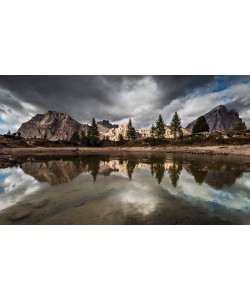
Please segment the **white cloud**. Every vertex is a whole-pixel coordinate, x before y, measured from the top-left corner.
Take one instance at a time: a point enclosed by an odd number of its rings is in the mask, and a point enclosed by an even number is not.
[[[0,89],[0,97],[2,112],[0,109],[0,119],[2,119],[3,123],[1,121],[0,126],[0,132],[8,132],[6,131],[10,130],[13,132],[17,131],[23,122],[25,122],[28,120],[38,112],[38,108],[37,108],[33,105],[29,103],[24,102],[19,99],[9,91],[5,89],[1,88]]]
[[[22,200],[27,196],[40,190],[44,184],[40,183],[31,176],[27,175],[22,169],[18,167],[19,168],[14,168],[0,169],[0,189],[3,191],[0,195],[0,211],[14,205]]]
[[[212,92],[197,96],[192,94],[185,98],[177,99],[173,101],[168,105],[163,108],[163,113],[166,117],[168,115],[166,121],[170,123],[172,115],[176,110],[183,121],[183,126],[187,126],[191,122],[215,107],[222,104],[227,105],[229,104],[229,107],[234,108],[239,112],[240,117],[242,117],[243,121],[250,122],[250,109],[246,109],[246,106],[250,105],[250,83],[246,84],[237,84],[219,92]]]

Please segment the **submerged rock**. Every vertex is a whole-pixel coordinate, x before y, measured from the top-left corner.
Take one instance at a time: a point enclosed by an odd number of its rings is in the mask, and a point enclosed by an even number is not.
[[[32,212],[33,211],[29,208],[24,208],[20,210],[13,213],[10,217],[10,218],[12,221],[16,221],[24,219],[30,216],[31,216]]]

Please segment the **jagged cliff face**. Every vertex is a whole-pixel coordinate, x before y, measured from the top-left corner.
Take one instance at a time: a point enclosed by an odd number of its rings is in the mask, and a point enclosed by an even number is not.
[[[127,125],[122,124],[124,125],[119,125],[118,128],[113,128],[108,131],[104,134],[104,136],[108,136],[111,141],[116,141],[119,139],[119,135],[122,134],[124,138],[126,138],[127,126]],[[136,134],[137,138],[146,138],[151,136],[150,130],[142,129],[136,129]],[[171,134],[170,126],[167,126],[166,124],[165,128],[166,132],[165,133],[165,137],[168,138],[172,138],[174,137],[172,133]],[[182,128],[182,131],[184,135],[188,135],[192,132],[191,131],[190,129]]]
[[[221,130],[228,130],[233,129],[234,125],[237,123],[243,121],[241,120],[243,119],[239,118],[239,114],[234,110],[232,110],[228,111],[226,107],[223,105],[221,105],[216,107],[204,115],[209,126],[210,131]],[[194,121],[190,123],[187,127],[188,129],[192,129],[196,121],[195,119]]]
[[[20,133],[23,138],[27,138],[46,139],[53,141],[68,141],[72,136],[74,132],[78,132],[80,135],[83,130],[87,134],[88,125],[79,123],[66,114],[49,111],[44,114],[38,114],[29,121],[25,123],[19,128],[18,133]],[[107,137],[112,141],[118,141],[120,133],[126,139],[127,125],[114,125],[105,120],[97,123],[101,139]],[[137,138],[146,138],[151,136],[150,130],[142,129],[136,129],[136,134]],[[170,126],[165,126],[166,131],[165,138],[172,138],[173,136],[170,131]],[[184,135],[188,135],[191,131],[188,129],[183,128],[182,130]]]
[[[79,132],[79,135],[83,131],[87,131],[88,126],[81,124],[73,119],[68,115],[63,113],[59,113],[50,111],[44,114],[38,114],[34,116],[31,120],[25,123],[19,128],[18,133],[20,133],[22,137],[27,138],[36,138],[47,139],[52,141],[65,140],[69,140],[75,131]]]
[[[74,132],[78,132],[80,135],[83,131],[87,132],[89,125],[79,123],[66,114],[49,111],[44,114],[38,114],[29,121],[23,124],[18,131],[22,137],[27,138],[47,139],[53,141],[61,140],[66,141],[70,140]],[[234,110],[228,111],[225,106],[221,105],[204,115],[209,125],[210,131],[219,130],[232,130],[235,124],[242,121],[239,117],[238,113]],[[101,139],[107,137],[112,141],[118,141],[120,133],[126,139],[127,125],[114,125],[105,120],[102,121],[98,122],[98,127]],[[151,136],[150,130],[142,129],[136,129],[136,134],[137,138],[146,138]],[[196,121],[196,119],[186,127],[188,128],[181,128],[184,135],[189,135]],[[170,126],[165,126],[166,131],[165,138],[174,138],[170,130]]]

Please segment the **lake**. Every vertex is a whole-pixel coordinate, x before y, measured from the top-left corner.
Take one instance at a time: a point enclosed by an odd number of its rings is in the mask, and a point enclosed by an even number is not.
[[[138,154],[125,154],[107,155],[43,156],[21,157],[18,167],[0,169],[0,224],[250,224],[250,159],[233,158],[218,156],[155,154],[146,153]]]

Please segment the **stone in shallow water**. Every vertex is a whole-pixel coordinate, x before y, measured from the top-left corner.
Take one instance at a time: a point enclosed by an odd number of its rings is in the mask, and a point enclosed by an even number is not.
[[[31,216],[32,212],[33,211],[29,208],[24,208],[19,211],[13,213],[10,217],[10,218],[12,221],[16,221],[24,219],[30,216]]]
[[[76,202],[74,205],[74,207],[79,207],[85,205],[86,201],[84,200],[83,200]]]
[[[38,209],[38,208],[42,208],[43,207],[49,203],[49,200],[48,199],[45,199],[41,200],[41,201],[34,204],[34,207]]]

